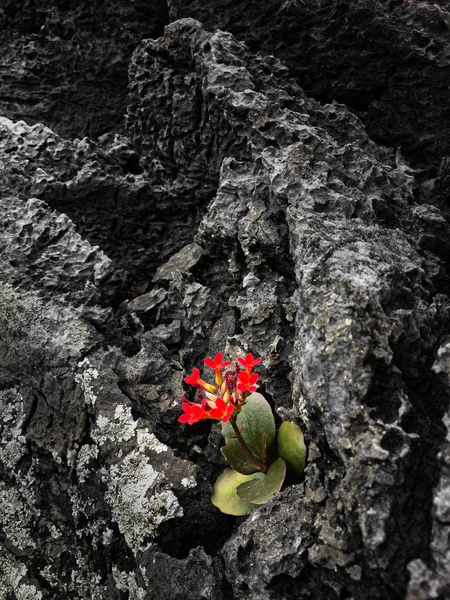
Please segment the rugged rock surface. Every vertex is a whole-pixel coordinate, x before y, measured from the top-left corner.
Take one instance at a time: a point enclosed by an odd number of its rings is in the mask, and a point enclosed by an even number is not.
[[[177,186],[169,180],[161,184],[157,175],[145,173],[139,165],[139,158],[128,139],[118,135],[104,136],[98,145],[87,138],[71,140],[63,139],[41,123],[31,126],[22,121],[15,122],[0,116],[0,133],[2,138],[0,184],[2,194],[16,194],[24,199],[35,196],[45,201],[52,207],[67,214],[76,224],[79,233],[93,244],[101,247],[116,264],[130,272],[135,280],[144,283],[151,280],[156,267],[191,241],[200,216],[190,189],[176,192]],[[181,199],[174,211],[174,197]]]
[[[449,114],[446,100],[450,83],[449,38],[450,14],[447,1],[409,0],[374,1],[358,0],[291,0],[286,2],[250,0],[225,0],[211,3],[200,0],[169,0],[171,18],[194,17],[210,29],[220,28],[229,31],[248,44],[251,51],[275,55],[285,63],[307,93],[322,101],[336,101],[344,103],[361,116],[372,138],[396,148],[399,144],[412,161],[424,164],[430,161],[438,165],[442,155],[450,151]]]
[[[379,145],[367,134],[362,121],[342,103],[322,104],[313,98],[301,63],[289,73],[287,49],[305,47],[304,28],[297,47],[287,36],[293,21],[282,16],[318,9],[295,2],[281,5],[257,56],[227,31],[208,31],[195,19],[183,19],[168,26],[163,38],[142,40],[132,56],[125,128],[116,130],[107,104],[104,115],[113,133],[96,140],[64,139],[68,132],[40,113],[45,125],[14,121],[11,110],[1,119],[0,252],[0,598],[5,600],[74,598],[170,600],[192,599],[445,600],[449,595],[448,380],[439,373],[448,373],[450,229],[446,219],[447,164],[444,96],[436,95],[429,127],[420,119],[416,162],[429,166],[442,156],[441,169],[426,180],[426,172],[410,169],[399,151]],[[212,483],[222,467],[218,431],[207,424],[184,428],[176,422],[185,371],[220,349],[235,357],[249,350],[263,357],[262,386],[280,418],[298,419],[305,430],[310,450],[304,482],[288,487],[245,520],[224,516],[209,503]],[[401,119],[397,103],[382,108],[397,127],[375,138],[409,146],[412,114],[432,91],[431,80],[420,101],[398,90],[408,108]],[[257,15],[250,1],[236,33],[256,45],[270,24],[272,2],[264,3]],[[361,87],[351,87],[363,70],[344,71],[339,94],[332,74],[323,75],[329,98],[367,103]],[[341,24],[322,11],[328,46],[361,51],[352,37],[343,45]],[[380,24],[381,3],[374,3],[361,26],[369,46]],[[216,13],[223,27],[234,30],[238,4],[231,1]],[[397,37],[383,38],[409,82],[415,67],[404,69],[396,53]],[[394,5],[391,26],[398,31],[402,13],[413,7]],[[433,30],[429,12],[421,2],[414,17],[424,12],[422,29]],[[210,10],[185,2],[186,11],[199,10],[209,26]],[[432,85],[446,86],[445,64]],[[356,17],[353,8],[345,23],[349,32]],[[323,46],[315,70],[327,55]],[[394,87],[383,87],[388,99]],[[119,29],[121,9],[113,25]]]
[[[432,534],[430,544],[432,560],[432,568],[419,559],[413,561],[407,566],[411,576],[408,588],[407,600],[421,600],[425,598],[448,597],[450,590],[450,551],[449,547],[450,521],[449,503],[450,493],[450,422],[449,413],[444,414],[443,423],[447,430],[446,438],[438,455],[440,471],[439,481],[433,493],[433,506],[432,511],[433,519]],[[438,352],[438,359],[434,366],[434,371],[445,375],[447,384],[450,373],[449,354],[449,346],[447,342]]]
[[[43,122],[65,136],[95,136],[116,129],[123,118],[126,101],[127,75],[128,63],[133,49],[142,38],[161,35],[168,18],[167,3],[163,0],[122,2],[118,0],[101,4],[86,1],[74,2],[67,0],[36,2],[32,0],[5,0],[0,8],[0,26],[3,33],[1,45],[2,69],[0,76],[0,115],[16,119],[25,119],[29,124]]]

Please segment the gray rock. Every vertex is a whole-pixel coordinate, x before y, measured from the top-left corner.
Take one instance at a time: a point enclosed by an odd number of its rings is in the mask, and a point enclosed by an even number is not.
[[[148,3],[137,0],[125,3],[116,0],[106,5],[95,5],[89,2],[78,2],[74,5],[46,0],[37,6],[26,2],[18,8],[13,0],[5,0],[0,9],[0,26],[3,33],[1,48],[3,59],[3,69],[0,78],[2,93],[0,100],[0,113],[14,120],[24,119],[29,123],[44,123],[66,137],[97,136],[116,128],[123,118],[126,103],[128,62],[134,48],[144,36],[160,36],[168,19],[167,4],[161,0]]]
[[[158,551],[149,551],[145,559],[146,565],[145,573],[149,583],[147,593],[144,597],[145,600],[151,600],[155,598],[163,598],[167,600],[222,600],[226,597],[223,592],[223,567],[219,558],[210,558],[200,547],[190,551],[189,555],[184,559],[177,559]]]
[[[99,335],[80,316],[77,310],[58,301],[44,302],[31,292],[16,293],[9,284],[2,286],[0,313],[2,368],[0,372],[0,404],[2,408],[0,426],[0,524],[2,532],[0,591],[5,598],[14,593],[19,597],[53,598],[73,594],[85,598],[115,597],[123,588],[137,597],[143,596],[141,554],[158,534],[158,527],[167,520],[180,518],[184,513],[178,497],[188,494],[196,487],[196,468],[192,463],[178,458],[155,435],[149,422],[133,416],[133,405],[120,388],[133,383],[137,390],[140,382],[164,376],[155,348],[147,349],[147,369],[137,360],[132,364],[116,350],[94,351]],[[121,559],[112,558],[118,550]]]
[[[15,122],[0,116],[0,159],[2,166],[0,173],[0,194],[9,196],[15,195],[24,200],[35,197],[45,201],[49,206],[68,215],[76,225],[77,231],[93,245],[98,245],[118,267],[128,270],[136,281],[150,282],[156,268],[192,240],[198,216],[192,213],[192,205],[184,198],[178,203],[176,219],[166,219],[173,206],[176,185],[169,181],[162,185],[156,173],[144,173],[141,167],[137,173],[127,167],[131,156],[137,156],[129,139],[122,136],[105,136],[99,144],[87,138],[71,140],[64,139],[42,124],[29,125],[23,121]]]
[[[414,162],[439,164],[441,156],[449,154],[450,140],[446,107],[446,99],[450,76],[448,27],[450,20],[447,1],[427,2],[415,0],[391,3],[354,0],[338,4],[320,0],[279,2],[275,0],[230,0],[226,2],[204,2],[200,0],[168,0],[172,20],[189,17],[200,20],[207,30],[225,29],[247,44],[252,52],[274,55],[287,65],[291,74],[310,96],[328,102],[333,100],[345,104],[360,115],[372,137],[392,146],[400,146]]]
[[[129,312],[143,313],[147,313],[153,309],[165,299],[167,295],[167,291],[162,288],[154,288],[154,289],[146,293],[136,297],[126,305],[126,310]]]
[[[157,270],[153,279],[154,282],[163,281],[171,281],[176,271],[183,273],[187,272],[198,263],[202,255],[202,248],[196,243],[194,242],[184,247],[171,257],[168,262],[160,266]]]
[[[410,169],[399,151],[381,146],[369,137],[361,120],[340,103],[321,104],[307,95],[276,55],[292,45],[287,34],[301,9],[314,16],[320,2],[305,8],[294,2],[277,6],[271,32],[257,56],[228,32],[208,30],[191,18],[171,23],[162,39],[141,41],[131,60],[126,128],[99,139],[65,140],[47,127],[2,118],[0,208],[0,596],[7,600],[197,598],[268,600],[306,599],[327,600],[444,600],[448,594],[448,383],[432,369],[440,346],[437,370],[447,373],[450,312],[448,262],[450,231],[444,212],[446,162],[427,187],[420,169]],[[212,484],[222,468],[217,428],[183,426],[177,422],[185,373],[219,350],[234,358],[250,351],[263,358],[260,387],[281,417],[297,420],[305,429],[309,457],[303,482],[288,486],[246,519],[227,518],[210,504]],[[371,39],[386,25],[382,40],[397,52],[397,38],[388,38],[408,8],[395,8],[392,28],[379,16],[387,11],[378,2],[369,8],[362,1],[352,4],[341,36],[340,15],[326,48],[341,44],[361,15],[361,40],[372,25]],[[433,139],[427,146],[422,115],[418,121],[420,160],[427,162],[446,141],[443,119],[430,123]],[[421,88],[402,121],[397,102],[392,103],[393,139],[406,140],[426,86]],[[252,17],[256,37],[274,9],[270,0],[240,15],[243,33]],[[342,85],[353,99],[350,86],[364,71],[344,71]],[[232,24],[238,4],[229,1],[217,14]],[[439,89],[446,89],[446,72],[431,69]],[[437,92],[432,120],[447,108]],[[156,271],[167,289],[148,290]],[[336,90],[336,77],[324,74],[319,83]],[[281,44],[278,20],[290,14]],[[439,8],[420,6],[425,20]],[[334,23],[325,16],[323,30],[328,37]],[[362,42],[350,49],[359,58]],[[434,207],[433,189],[442,190]],[[400,84],[397,99],[408,97]],[[8,3],[0,15],[12,14]]]
[[[271,503],[282,514],[265,546],[267,517],[251,532],[251,523],[259,521],[258,510],[224,547],[227,576],[236,594],[255,598],[306,597],[321,581],[314,597],[337,598],[347,594],[355,598],[403,597],[407,582],[406,564],[424,551],[423,540],[429,536],[429,522],[423,516],[430,498],[439,439],[430,440],[427,433],[440,425],[444,391],[429,368],[429,359],[446,330],[449,313],[446,278],[438,258],[421,248],[425,232],[431,237],[430,210],[417,223],[418,209],[411,201],[411,174],[386,153],[376,155],[361,127],[352,144],[342,145],[344,133],[328,126],[323,116],[327,109],[305,98],[297,87],[286,108],[288,89],[282,82],[283,68],[269,59],[273,80],[263,78],[264,59],[252,59],[232,37],[218,32],[207,34],[196,21],[182,20],[167,28],[165,42],[146,42],[135,55],[135,78],[140,81],[148,69],[156,70],[164,44],[164,60],[171,65],[171,95],[179,80],[173,66],[180,55],[195,74],[189,94],[184,94],[185,78],[180,84],[180,95],[189,106],[167,119],[176,140],[189,118],[196,87],[209,107],[198,129],[209,132],[225,113],[233,124],[234,143],[219,173],[218,191],[205,214],[196,239],[223,264],[228,263],[237,284],[220,297],[239,312],[242,333],[229,341],[268,358],[268,390],[278,408],[292,403],[321,452],[309,460],[322,485],[311,494],[325,505],[314,517],[314,535],[296,528],[294,542],[281,524],[287,519],[282,495]],[[140,131],[153,120],[150,107],[164,103],[163,87],[147,88],[141,104],[133,97],[131,106],[139,106]],[[148,152],[164,147],[166,126],[159,116],[160,137],[147,136]],[[195,176],[196,160],[185,146],[185,176]],[[421,402],[426,389],[434,392],[425,418]],[[244,140],[253,155],[243,157],[239,150]],[[300,506],[307,512],[311,499],[307,490]],[[247,543],[251,548],[248,564],[241,559]],[[226,152],[226,136],[217,152]],[[441,220],[442,232],[449,229]],[[328,467],[323,471],[324,456]]]
[[[431,557],[427,559],[415,559],[407,566],[411,576],[408,588],[407,600],[427,600],[433,598],[447,598],[450,587],[450,549],[449,545],[450,523],[450,415],[448,411],[443,418],[443,425],[446,429],[446,437],[438,455],[440,471],[439,479],[433,491],[433,503],[432,512],[433,518],[432,533],[430,545]],[[438,350],[438,358],[433,368],[435,372],[441,374],[448,385],[450,373],[450,347],[447,342]]]
[[[111,260],[97,247],[93,247],[77,233],[74,225],[66,215],[52,211],[45,202],[33,198],[26,202],[14,197],[2,197],[0,201],[0,251],[2,255],[2,262],[0,266],[0,279],[14,285],[16,290],[38,290],[47,298],[57,299],[62,302],[66,301],[87,311],[94,305],[102,303],[102,287],[108,296],[108,287],[114,288],[109,293],[117,292],[117,284],[114,280],[115,268]],[[105,320],[112,310],[105,307],[97,318]]]
[[[150,330],[150,333],[153,338],[166,344],[178,344],[181,340],[181,333],[180,329],[181,323],[180,321],[175,319],[170,323],[166,325],[162,324]]]

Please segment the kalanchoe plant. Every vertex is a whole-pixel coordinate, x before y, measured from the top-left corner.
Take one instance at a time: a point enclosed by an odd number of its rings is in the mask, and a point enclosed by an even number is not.
[[[198,389],[198,403],[191,402],[185,398],[181,398],[183,414],[177,420],[190,425],[206,419],[221,420],[225,446],[220,450],[230,466],[217,478],[211,500],[222,512],[236,516],[250,514],[258,505],[266,503],[280,490],[286,475],[286,467],[299,476],[303,473],[306,457],[306,448],[301,428],[293,422],[283,422],[276,435],[274,415],[267,401],[257,390],[258,375],[252,371],[262,360],[249,353],[244,358],[238,358],[234,368],[224,372],[231,365],[230,361],[223,362],[223,355],[220,351],[214,358],[204,358],[204,364],[215,372],[215,385],[200,379],[200,370],[194,368],[191,375],[185,377],[184,381]]]

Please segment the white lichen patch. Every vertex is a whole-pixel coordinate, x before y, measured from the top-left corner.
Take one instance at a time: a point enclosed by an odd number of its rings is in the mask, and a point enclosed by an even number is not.
[[[113,519],[117,522],[119,529],[124,536],[126,543],[135,554],[144,548],[144,540],[149,536],[154,535],[159,524],[167,519],[182,516],[183,512],[173,492],[169,490],[155,493],[155,488],[160,474],[150,465],[146,456],[134,450],[119,463],[111,467],[108,476],[106,498],[111,507]]]
[[[146,591],[142,588],[138,586],[136,579],[136,574],[133,572],[126,572],[120,571],[116,565],[113,565],[112,571],[115,583],[117,589],[124,592],[128,592],[128,596],[129,600],[144,600],[146,595]]]
[[[13,471],[18,463],[27,451],[25,438],[22,434],[22,430],[23,422],[25,417],[22,397],[16,390],[8,390],[0,393],[0,460],[9,471]]]
[[[103,546],[109,546],[113,541],[114,537],[114,533],[112,529],[108,528],[106,528],[102,536],[102,542]]]
[[[92,432],[93,439],[101,446],[108,441],[113,441],[119,443],[129,441],[135,436],[137,425],[135,420],[133,419],[130,406],[119,405],[115,407],[114,420],[109,419],[102,415],[97,416],[96,427]]]
[[[56,540],[56,539],[60,539],[62,535],[60,530],[58,529],[54,523],[52,523],[48,525],[48,529],[51,537]]]
[[[78,363],[78,367],[83,370],[81,372],[75,375],[75,382],[81,385],[84,392],[85,401],[88,406],[94,407],[97,399],[92,386],[92,381],[98,378],[99,374],[97,370],[91,364],[89,360],[86,358]]]
[[[137,446],[143,449],[147,449],[158,454],[169,451],[169,447],[158,440],[158,439],[154,434],[150,433],[145,429],[139,429],[137,432]]]
[[[165,490],[155,494],[150,499],[149,504],[151,513],[153,516],[153,522],[156,530],[157,526],[166,520],[183,516],[183,508],[179,505],[178,500],[172,490]]]
[[[108,523],[103,517],[91,518],[90,516],[95,513],[98,501],[98,499],[82,493],[80,486],[73,486],[67,490],[69,496],[72,508],[72,513],[75,523],[79,520],[84,520],[88,522],[84,527],[76,530],[76,535],[80,538],[87,536],[91,539],[90,543],[93,548],[98,549],[103,546],[104,535],[108,528]]]
[[[109,597],[108,588],[102,584],[100,575],[92,570],[92,566],[87,557],[78,550],[77,551],[76,561],[79,568],[71,573],[72,590],[76,592],[78,598],[93,600],[104,600]]]
[[[44,579],[47,584],[51,586],[56,588],[59,584],[60,578],[59,574],[56,569],[54,569],[53,565],[48,564],[42,569],[41,569],[39,573],[41,578]]]
[[[94,445],[86,444],[82,445],[78,452],[76,460],[76,470],[79,483],[84,483],[91,473],[91,469],[89,467],[89,463],[97,458],[99,451],[98,446]]]
[[[0,600],[5,600],[9,597],[10,593],[18,587],[22,577],[26,574],[27,570],[24,564],[20,562],[11,554],[5,549],[0,546]]]
[[[26,500],[17,489],[8,489],[5,484],[0,482],[0,526],[9,544],[19,550],[23,550],[35,547],[35,543],[31,536],[31,528],[34,512],[29,503],[32,501],[32,495],[28,495]]]
[[[117,404],[114,409],[114,413],[98,413],[91,434],[96,446],[86,445],[81,447],[76,458],[76,467],[79,483],[85,482],[90,473],[90,462],[98,458],[103,464],[97,471],[106,487],[105,499],[110,507],[112,520],[116,522],[127,544],[134,554],[144,549],[162,521],[182,516],[183,512],[171,487],[184,485],[180,480],[184,476],[185,487],[193,487],[196,483],[191,474],[193,469],[186,463],[186,471],[181,474],[177,471],[176,480],[172,482],[166,471],[175,459],[169,447],[164,444],[139,421],[134,419],[129,404]],[[84,371],[78,375],[78,380],[85,390],[86,402],[95,409],[95,395],[91,381],[99,376],[86,359],[78,365]],[[113,532],[108,529],[106,523],[89,532],[95,547],[108,545],[113,538]],[[89,513],[89,499],[80,494],[80,490],[72,489],[70,493],[74,516]],[[104,453],[111,459],[104,463]]]
[[[168,460],[171,456],[170,449],[145,428],[139,427],[133,416],[129,407],[120,405],[115,408],[114,420],[109,420],[104,417],[97,418],[97,427],[92,433],[93,438],[99,445],[107,441],[118,443],[128,442],[134,438],[136,448],[123,457],[117,454],[119,461],[102,474],[107,487],[106,499],[111,507],[112,515],[130,548],[135,553],[145,548],[145,540],[154,535],[159,524],[168,519],[182,516],[183,512],[174,493],[170,490],[158,490],[166,475],[158,471],[152,464],[151,455],[168,453]],[[190,486],[196,484],[193,477],[185,478]]]
[[[15,595],[18,600],[42,600],[43,596],[42,592],[37,590],[35,586],[27,584],[20,584],[15,591]]]
[[[0,600],[6,600],[12,597],[13,593],[16,600],[42,600],[43,596],[41,592],[32,584],[22,581],[27,574],[27,567],[5,549],[0,546]]]
[[[434,503],[436,517],[443,523],[450,524],[450,481],[446,478],[441,478],[439,489],[435,492]]]
[[[189,476],[182,479],[181,482],[182,486],[188,489],[191,488],[195,487],[197,485],[197,481],[196,480],[193,476]]]

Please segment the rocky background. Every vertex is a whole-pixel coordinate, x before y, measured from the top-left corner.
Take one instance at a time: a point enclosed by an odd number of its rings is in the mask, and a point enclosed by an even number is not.
[[[0,600],[444,600],[450,598],[450,226],[450,13],[447,0],[211,0],[109,0],[103,3],[65,0],[3,0],[0,9],[2,63],[0,82]],[[310,452],[304,482],[288,487],[246,519],[225,516],[209,503],[212,485],[222,466],[218,425],[181,426],[177,421],[186,373],[219,350],[234,358],[249,351],[263,358],[261,390],[273,405],[278,421],[294,419],[304,428]]]

